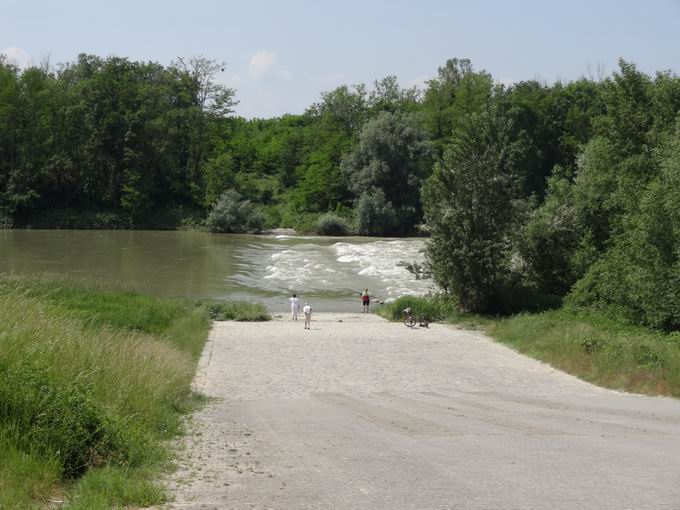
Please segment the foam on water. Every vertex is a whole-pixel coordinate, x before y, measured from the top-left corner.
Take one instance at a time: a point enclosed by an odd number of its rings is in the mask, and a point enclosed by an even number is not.
[[[230,278],[240,284],[268,293],[276,294],[295,291],[330,296],[354,296],[367,286],[377,298],[396,297],[403,294],[422,294],[431,289],[432,281],[418,280],[404,268],[397,265],[399,261],[422,262],[424,242],[419,239],[382,240],[377,241],[333,242],[326,238],[299,238],[276,238],[269,243],[248,246],[238,257],[242,264],[240,270]]]

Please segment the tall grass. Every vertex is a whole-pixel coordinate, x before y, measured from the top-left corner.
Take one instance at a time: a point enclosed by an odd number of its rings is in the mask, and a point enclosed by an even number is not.
[[[54,482],[61,479],[70,508],[88,508],[154,504],[161,501],[162,492],[149,481],[168,456],[162,441],[181,431],[180,416],[190,398],[190,383],[210,324],[206,309],[184,301],[159,299],[132,293],[109,292],[91,284],[53,277],[34,278],[2,277],[0,281],[0,508],[41,507],[58,487]]]

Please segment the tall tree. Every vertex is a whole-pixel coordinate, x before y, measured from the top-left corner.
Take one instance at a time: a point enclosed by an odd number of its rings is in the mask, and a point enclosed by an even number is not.
[[[361,131],[357,147],[342,161],[342,169],[348,180],[349,189],[357,196],[366,193],[381,192],[386,200],[394,210],[398,221],[393,230],[382,234],[411,232],[423,216],[418,191],[422,181],[427,175],[430,164],[430,145],[423,130],[419,125],[418,119],[412,115],[386,112],[380,112],[376,117],[365,124]]]

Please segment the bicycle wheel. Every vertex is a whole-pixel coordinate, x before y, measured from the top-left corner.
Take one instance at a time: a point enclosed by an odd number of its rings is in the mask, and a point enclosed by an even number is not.
[[[407,316],[404,321],[405,325],[411,328],[415,327],[416,321],[415,317],[411,316]]]

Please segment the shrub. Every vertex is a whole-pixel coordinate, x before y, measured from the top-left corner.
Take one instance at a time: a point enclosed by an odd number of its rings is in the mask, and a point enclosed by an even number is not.
[[[7,215],[0,213],[0,229],[9,229],[13,227],[13,221],[11,217]]]
[[[206,222],[208,227],[213,232],[228,233],[250,233],[259,231],[262,229],[264,222],[263,216],[251,202],[247,200],[241,200],[240,194],[234,190],[227,190],[220,198],[211,211]]]
[[[445,298],[433,297],[401,296],[395,301],[385,306],[381,315],[385,316],[389,319],[398,321],[403,319],[403,310],[410,307],[413,317],[426,319],[431,322],[441,320],[447,316],[450,308],[453,303]]]
[[[350,234],[351,230],[350,226],[346,220],[332,213],[326,213],[317,219],[317,233],[321,235],[336,236],[345,236]]]
[[[372,192],[366,192],[361,195],[357,201],[355,210],[357,230],[360,235],[374,235],[378,236],[387,235],[393,232],[396,228],[398,224],[397,216],[393,206],[390,202],[386,201],[384,193],[379,190]]]

